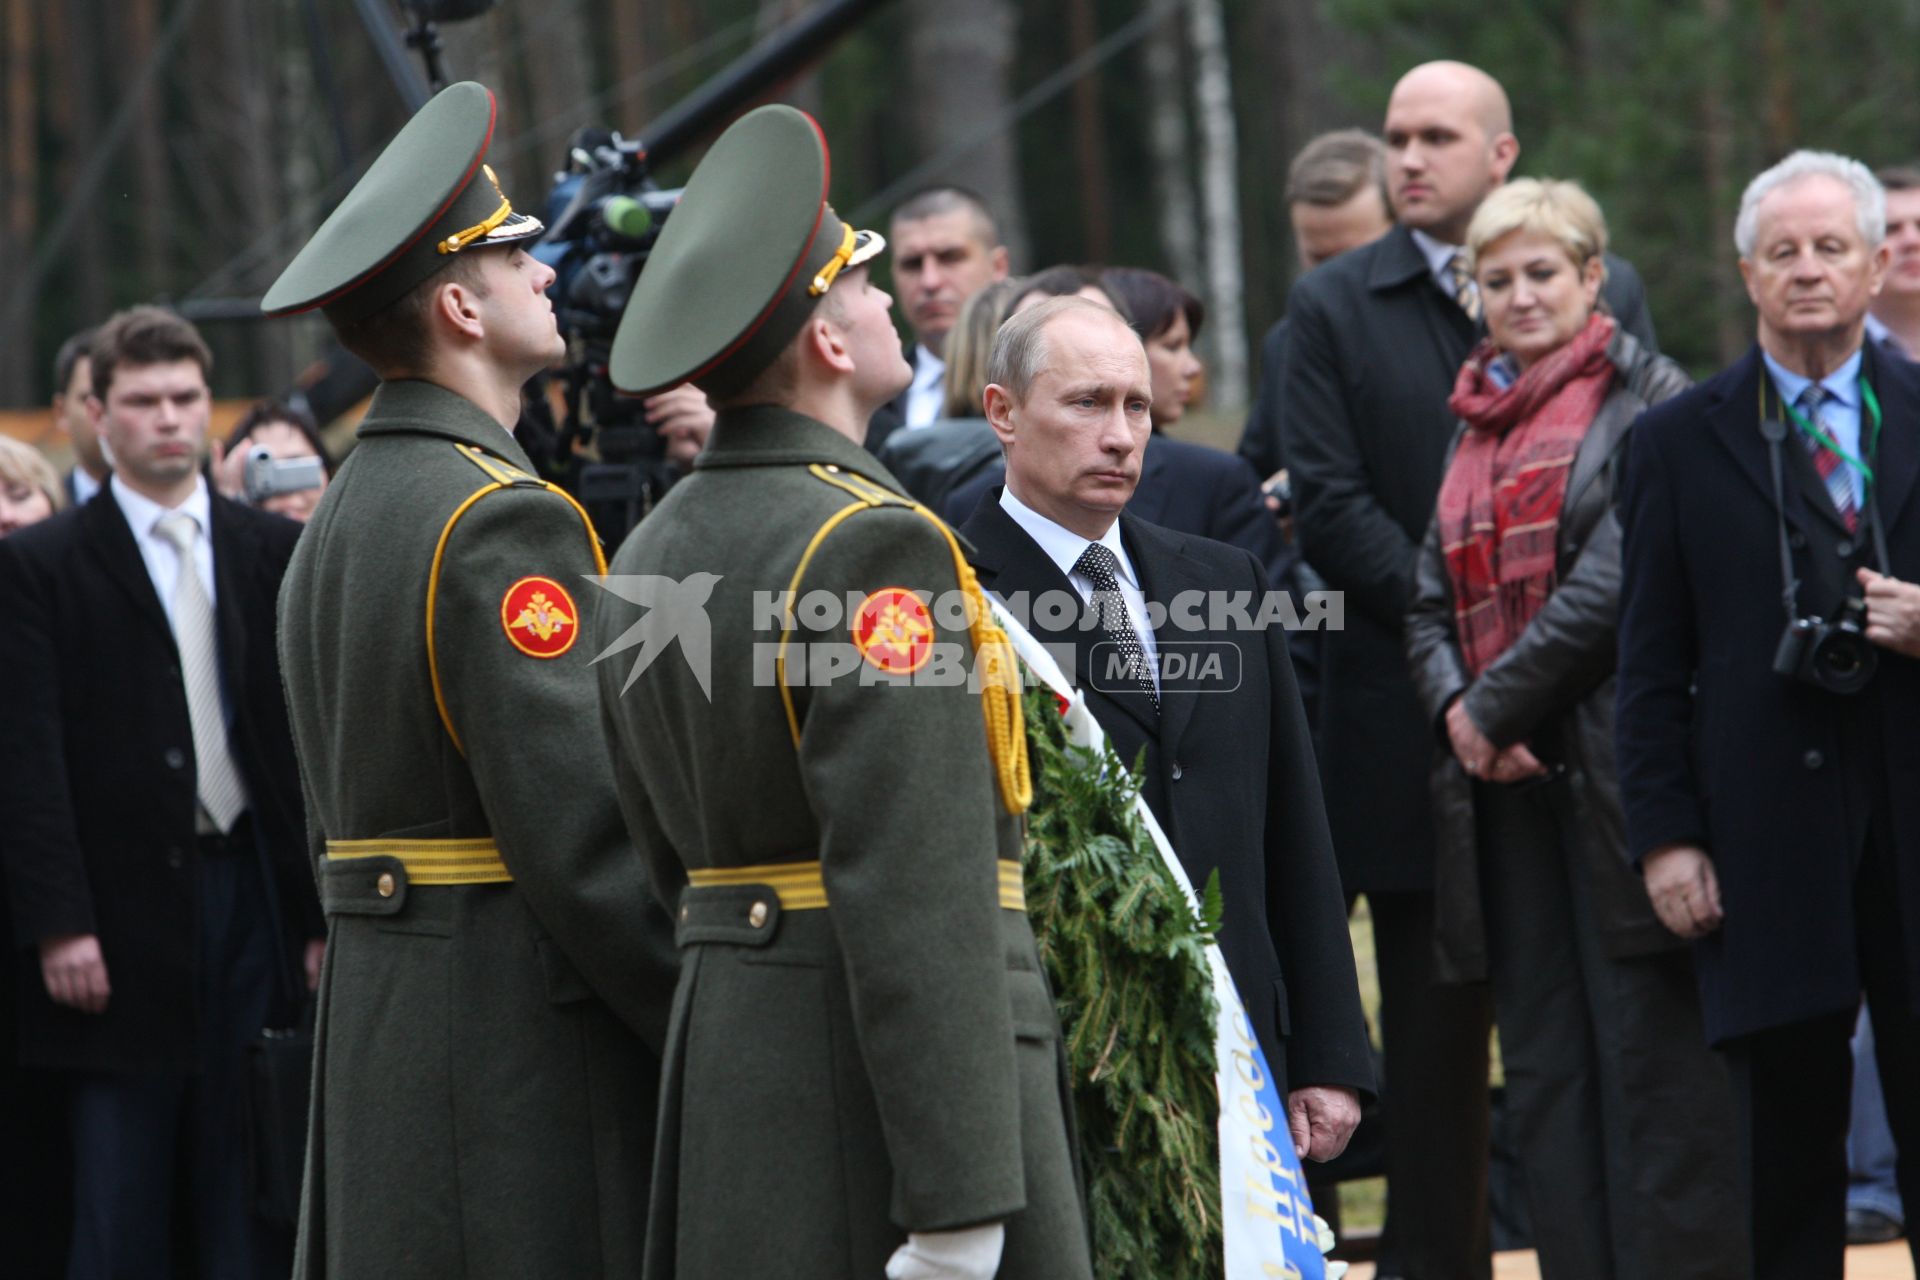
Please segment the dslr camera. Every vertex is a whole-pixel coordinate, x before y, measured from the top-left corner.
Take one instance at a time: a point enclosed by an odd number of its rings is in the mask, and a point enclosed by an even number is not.
[[[1841,606],[1838,617],[1830,622],[1818,616],[1800,617],[1789,622],[1777,648],[1773,665],[1774,672],[1835,694],[1850,695],[1860,692],[1873,677],[1879,661],[1876,647],[1865,637],[1866,609],[1863,599],[1850,596]]]

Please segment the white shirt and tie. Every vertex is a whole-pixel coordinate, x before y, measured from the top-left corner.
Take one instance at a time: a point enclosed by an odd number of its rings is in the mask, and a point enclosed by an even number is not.
[[[1003,510],[1026,532],[1063,573],[1085,604],[1093,605],[1096,585],[1080,567],[1082,558],[1091,544],[1089,540],[1031,509],[1013,494],[1011,488],[1003,488],[1000,499]],[[1145,667],[1157,696],[1159,688],[1157,648],[1140,579],[1124,547],[1117,517],[1096,543],[1112,554],[1119,591],[1146,662]]]
[[[1480,315],[1477,283],[1465,274],[1464,247],[1444,243],[1422,230],[1412,228],[1411,236],[1428,264],[1431,275],[1439,289],[1459,303],[1470,318],[1477,321]]]
[[[210,537],[211,501],[203,479],[196,478],[195,489],[178,507],[169,509],[134,491],[116,474],[108,485],[127,523],[175,637],[190,714],[200,806],[199,825],[203,831],[226,833],[248,805],[245,787],[231,752],[221,694],[215,605],[216,583]]]
[[[906,396],[905,427],[915,429],[930,426],[941,417],[944,403],[946,363],[942,358],[930,352],[922,345],[916,344],[914,348],[914,374]]]

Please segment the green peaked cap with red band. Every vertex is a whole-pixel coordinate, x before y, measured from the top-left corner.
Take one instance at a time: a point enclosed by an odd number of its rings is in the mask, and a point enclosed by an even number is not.
[[[514,212],[485,161],[497,115],[493,93],[475,82],[460,82],[439,92],[409,120],[269,289],[260,306],[270,316],[322,308],[334,322],[350,322],[373,315],[452,262],[458,252],[533,238],[545,229],[539,219]]]
[[[799,331],[840,270],[867,262],[886,247],[880,234],[849,228],[827,204],[831,165],[826,140],[812,117],[788,105],[758,107],[728,127],[703,158],[661,231],[633,290],[612,347],[610,377],[621,391],[647,395],[689,381],[719,399],[743,389],[770,364]]]

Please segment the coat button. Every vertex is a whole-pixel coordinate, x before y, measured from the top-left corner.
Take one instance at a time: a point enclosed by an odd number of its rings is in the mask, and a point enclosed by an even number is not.
[[[378,878],[376,885],[377,892],[383,898],[390,898],[394,896],[396,889],[396,882],[391,872],[382,872]]]
[[[1853,543],[1843,539],[1836,544],[1835,549],[1836,554],[1842,558],[1847,557],[1854,553],[1855,548]]]
[[[684,905],[679,912],[679,919],[681,923],[686,923],[690,917],[690,909]]]
[[[756,901],[751,905],[748,915],[749,924],[756,929],[764,927],[767,921],[769,913],[767,904],[763,901]]]
[[[173,869],[178,869],[184,864],[184,852],[179,846],[169,846],[166,851],[166,861],[168,866]]]
[[[170,768],[176,770],[182,769],[186,766],[187,760],[185,752],[179,748],[167,748],[163,755],[164,762]]]
[[[1176,762],[1171,769],[1171,777],[1173,781],[1179,781],[1183,776],[1183,769],[1181,765]]]
[[[1818,770],[1824,765],[1824,755],[1818,749],[1810,749],[1803,755],[1803,765],[1810,770]]]

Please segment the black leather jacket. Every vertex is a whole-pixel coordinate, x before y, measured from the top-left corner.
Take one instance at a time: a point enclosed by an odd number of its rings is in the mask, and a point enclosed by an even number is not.
[[[1565,778],[1549,785],[1570,787],[1578,820],[1579,860],[1599,918],[1608,955],[1645,955],[1683,945],[1655,917],[1639,876],[1627,860],[1614,753],[1614,698],[1617,614],[1620,591],[1620,528],[1613,509],[1615,465],[1628,431],[1642,410],[1687,388],[1690,379],[1672,360],[1647,351],[1622,329],[1607,348],[1619,377],[1584,437],[1571,471],[1558,534],[1556,588],[1518,640],[1477,678],[1470,679],[1457,641],[1453,595],[1437,523],[1430,521],[1418,558],[1404,637],[1416,692],[1437,734],[1431,788],[1436,824],[1436,961],[1442,981],[1477,981],[1486,977],[1486,945],[1481,903],[1472,783],[1451,752],[1443,718],[1451,702],[1461,697],[1471,719],[1499,748],[1525,740],[1566,766]],[[1448,467],[1465,427],[1460,427],[1449,450]]]

